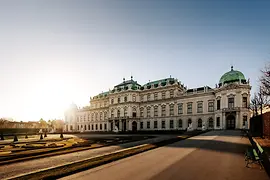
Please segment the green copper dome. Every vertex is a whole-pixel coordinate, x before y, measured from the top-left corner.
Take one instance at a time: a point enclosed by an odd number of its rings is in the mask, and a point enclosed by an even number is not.
[[[236,82],[240,80],[243,82],[244,81],[246,81],[245,77],[242,72],[235,70],[233,70],[233,67],[231,67],[231,71],[230,71],[226,73],[221,77],[219,82],[220,84],[227,83]]]

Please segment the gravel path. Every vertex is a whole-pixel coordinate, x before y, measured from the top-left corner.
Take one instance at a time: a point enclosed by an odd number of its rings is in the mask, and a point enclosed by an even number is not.
[[[31,161],[20,162],[12,164],[0,166],[0,179],[4,179],[8,178],[22,174],[31,172],[46,168],[49,168],[54,166],[63,165],[72,162],[85,159],[91,157],[104,154],[118,150],[135,146],[143,144],[157,142],[166,139],[168,139],[176,136],[171,136],[167,135],[145,140],[132,142],[114,146],[111,146],[88,150],[77,152],[55,156],[45,158],[37,159],[29,160]]]

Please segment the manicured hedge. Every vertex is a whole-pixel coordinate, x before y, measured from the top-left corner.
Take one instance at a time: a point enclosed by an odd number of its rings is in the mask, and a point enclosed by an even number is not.
[[[0,127],[0,133],[3,133],[5,135],[22,134],[27,134],[25,133],[30,134],[37,134],[40,130],[40,129],[24,128],[9,128],[1,129]]]

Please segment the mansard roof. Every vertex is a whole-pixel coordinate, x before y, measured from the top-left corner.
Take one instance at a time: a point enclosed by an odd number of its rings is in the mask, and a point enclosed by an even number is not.
[[[121,83],[113,87],[116,88],[121,86],[125,86],[130,84],[135,85],[137,85],[142,86],[136,82],[138,81],[134,81],[133,79],[125,81],[124,81]]]

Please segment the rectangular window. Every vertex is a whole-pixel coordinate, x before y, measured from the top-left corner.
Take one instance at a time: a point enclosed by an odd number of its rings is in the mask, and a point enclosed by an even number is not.
[[[166,93],[164,92],[162,92],[162,99],[165,99],[166,97]]]
[[[174,127],[174,120],[170,120],[170,128],[173,129]]]
[[[214,102],[213,101],[209,101],[208,104],[208,112],[214,112]]]
[[[162,105],[162,115],[163,117],[166,116],[166,106],[164,105]]]
[[[178,121],[178,128],[182,128],[182,120],[180,118]]]
[[[147,121],[147,129],[150,129],[150,121]]]
[[[94,125],[92,123],[91,128],[93,131],[94,129]]]
[[[220,110],[220,100],[217,100],[217,110]]]
[[[147,100],[150,101],[150,94],[147,94]]]
[[[192,103],[187,103],[187,112],[188,114],[192,114]]]
[[[158,98],[158,93],[154,93],[154,100],[157,100]]]
[[[247,108],[248,104],[247,106],[247,97],[243,97],[243,107],[246,108]]]
[[[102,124],[100,124],[100,130],[102,130]]]
[[[170,92],[170,98],[173,98],[174,94],[174,91],[172,89]]]
[[[219,127],[220,127],[220,117],[217,117],[216,120],[216,126]]]
[[[90,123],[88,126],[88,130],[90,130]]]
[[[73,126],[71,124],[70,128],[71,132],[73,130]]]
[[[247,125],[247,116],[243,116],[243,127],[246,127]]]
[[[228,108],[234,108],[234,98],[228,98]]]
[[[143,129],[143,122],[140,122],[140,129]]]
[[[141,101],[142,103],[144,99],[143,96],[143,95],[140,97]]]
[[[197,113],[202,113],[203,111],[203,102],[198,102],[197,105]]]
[[[79,124],[78,126],[78,131],[79,129]]]
[[[157,129],[158,123],[157,121],[154,121],[154,128]]]
[[[98,124],[96,124],[96,130],[98,130]]]
[[[178,114],[183,114],[183,105],[184,104],[180,103],[178,105]]]
[[[162,128],[165,129],[165,120],[162,120]]]
[[[104,130],[107,130],[107,124],[104,124]]]
[[[154,116],[157,117],[158,115],[158,106],[154,106]]]
[[[174,104],[170,104],[170,116],[173,116],[174,114]]]

